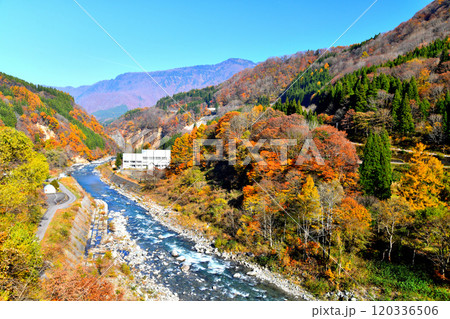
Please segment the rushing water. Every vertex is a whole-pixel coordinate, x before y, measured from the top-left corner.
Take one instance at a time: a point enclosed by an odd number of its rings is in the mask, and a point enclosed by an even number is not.
[[[177,294],[181,300],[289,300],[293,298],[271,284],[259,280],[245,274],[249,270],[234,262],[222,259],[214,255],[210,255],[197,252],[194,248],[194,243],[177,234],[158,222],[143,208],[102,181],[94,170],[96,165],[88,165],[73,172],[72,175],[84,189],[94,197],[105,201],[108,205],[110,211],[121,212],[128,220],[127,229],[133,239],[137,241],[138,245],[152,256],[144,261],[152,270],[151,276],[160,284],[164,285]],[[181,263],[171,256],[171,252],[175,249],[186,258],[186,262],[191,265],[190,271],[185,273],[180,270]],[[233,278],[235,273],[240,273],[242,278]]]

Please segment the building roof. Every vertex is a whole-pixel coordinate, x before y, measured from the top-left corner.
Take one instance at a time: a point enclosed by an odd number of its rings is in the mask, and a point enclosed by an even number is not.
[[[44,189],[44,193],[47,194],[55,194],[56,192],[56,190],[54,186],[49,184],[45,186]]]

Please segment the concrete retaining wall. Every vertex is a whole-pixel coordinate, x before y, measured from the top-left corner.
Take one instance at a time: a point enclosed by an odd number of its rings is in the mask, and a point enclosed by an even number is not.
[[[96,206],[96,203],[90,199],[81,187],[77,185],[80,191],[84,196],[81,201],[78,201],[72,204],[76,206],[76,212],[71,226],[69,241],[64,249],[64,253],[69,263],[74,266],[82,262],[85,255],[86,247],[89,237],[91,225],[91,218]]]
[[[126,191],[131,191],[139,193],[140,192],[142,187],[138,184],[130,181],[119,176],[113,173],[111,173],[108,178],[111,182],[115,184],[120,188]]]

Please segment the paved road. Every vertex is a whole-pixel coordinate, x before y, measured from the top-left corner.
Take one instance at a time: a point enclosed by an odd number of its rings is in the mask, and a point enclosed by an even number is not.
[[[396,159],[391,161],[391,164],[398,165],[408,165],[411,163],[407,163],[403,161],[400,159]],[[413,153],[413,150],[399,148],[391,147],[391,150],[394,151],[401,151],[409,153]],[[364,146],[365,145],[361,143],[351,142],[354,145],[360,146]],[[433,156],[438,156],[438,153],[428,152],[426,153]],[[446,158],[450,158],[450,155],[446,154],[440,154],[440,156],[442,156]],[[450,169],[450,166],[444,166],[445,169]],[[362,164],[362,160],[361,162],[359,159],[358,164]]]
[[[63,185],[59,184],[60,193],[52,194],[47,195],[47,203],[49,207],[46,212],[42,218],[37,231],[36,235],[41,242],[49,225],[54,215],[58,209],[64,209],[70,207],[71,204],[76,201],[76,196],[71,192]]]
[[[410,153],[413,153],[414,151],[409,149],[405,149],[401,148],[391,147],[391,150],[394,151]],[[442,156],[448,158],[450,158],[450,155],[446,154],[439,154],[432,152],[425,152],[428,154],[434,156]],[[364,144],[355,142],[350,142],[354,145],[360,146],[364,146]]]

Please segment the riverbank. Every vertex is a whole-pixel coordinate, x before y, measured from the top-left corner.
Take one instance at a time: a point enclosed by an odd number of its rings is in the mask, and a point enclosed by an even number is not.
[[[149,258],[148,253],[137,245],[136,241],[132,239],[126,228],[127,220],[120,212],[113,211],[109,211],[107,203],[102,200],[96,199],[99,209],[94,214],[91,223],[91,229],[89,238],[90,242],[87,252],[92,262],[108,254],[112,260],[115,267],[121,271],[124,275],[116,277],[118,286],[127,286],[129,291],[133,292],[134,296],[137,300],[152,301],[174,301],[179,300],[178,296],[165,287],[155,282],[154,279],[143,274],[143,271],[150,271],[143,261],[147,258]]]
[[[53,215],[47,217],[46,223],[42,222],[42,225],[49,227],[41,228],[41,232],[37,234],[41,241],[41,245],[46,261],[54,264],[75,266],[83,262],[84,254],[90,226],[91,213],[95,208],[95,203],[77,184],[73,178],[67,177],[60,181],[60,186],[71,199],[61,205],[56,205],[51,207]]]
[[[244,275],[255,277],[262,281],[267,282],[297,299],[302,300],[314,300],[315,298],[301,287],[279,274],[274,273],[269,270],[249,261],[245,256],[235,254],[227,252],[220,252],[214,245],[213,241],[197,230],[192,230],[179,223],[177,217],[179,213],[171,209],[165,208],[149,198],[144,198],[135,192],[128,190],[124,190],[116,186],[111,180],[111,175],[109,170],[101,170],[100,174],[102,181],[109,185],[121,194],[134,201],[144,209],[156,220],[164,226],[191,241],[195,243],[194,249],[198,252],[211,255],[215,255],[226,260],[232,260],[248,269]],[[237,274],[239,277],[241,274]]]
[[[111,258],[103,254],[95,258],[86,255],[87,247],[92,237],[92,226],[101,224],[102,217],[106,215],[105,210],[106,205],[103,201],[92,198],[72,177],[63,177],[60,182],[60,187],[65,185],[68,192],[75,197],[75,202],[64,208],[58,209],[50,223],[41,244],[45,265],[41,273],[43,286],[41,299],[62,300],[134,300],[143,299],[132,288],[132,281],[127,275],[120,271],[120,260]],[[81,279],[87,277],[97,284],[91,284],[90,289],[80,289]],[[102,287],[102,296],[98,295],[97,287]],[[108,271],[102,272],[105,267]]]

